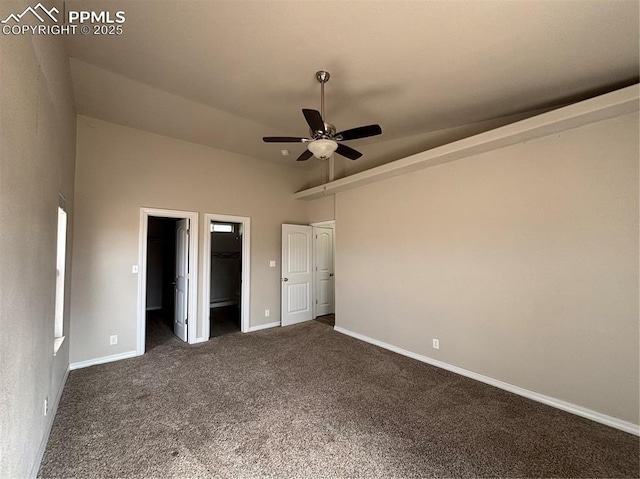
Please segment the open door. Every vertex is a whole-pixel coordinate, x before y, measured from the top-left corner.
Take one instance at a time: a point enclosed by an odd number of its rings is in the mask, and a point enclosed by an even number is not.
[[[187,342],[188,312],[188,299],[189,277],[188,265],[189,265],[189,219],[182,219],[176,222],[176,277],[174,285],[175,289],[174,314],[174,333],[183,341]]]
[[[334,313],[334,272],[333,249],[333,228],[315,227],[314,229],[315,281],[315,317]]]
[[[311,299],[312,267],[311,263],[312,241],[312,226],[282,224],[282,286],[281,325],[285,326],[311,320],[313,315]]]

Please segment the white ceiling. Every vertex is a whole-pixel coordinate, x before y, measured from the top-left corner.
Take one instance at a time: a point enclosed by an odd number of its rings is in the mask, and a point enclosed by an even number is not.
[[[66,9],[126,11],[123,36],[74,35],[66,37],[78,113],[259,158],[293,164],[303,145],[264,144],[260,139],[266,135],[305,136],[309,133],[300,108],[320,108],[320,89],[314,73],[323,68],[332,74],[326,89],[327,119],[340,130],[377,122],[383,127],[383,136],[347,143],[353,147],[366,146],[363,164],[381,141],[376,165],[437,145],[440,131],[447,140],[509,121],[509,116],[560,105],[637,82],[639,69],[639,0],[461,1],[323,1],[67,0]],[[280,157],[280,149],[289,147],[293,156]]]

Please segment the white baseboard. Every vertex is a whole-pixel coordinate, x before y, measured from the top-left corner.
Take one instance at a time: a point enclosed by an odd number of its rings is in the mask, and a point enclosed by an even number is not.
[[[45,428],[45,432],[42,438],[36,457],[36,461],[34,464],[29,477],[33,478],[37,477],[50,435],[60,401],[71,368],[67,368],[62,381],[52,403],[50,403],[50,407],[47,416],[47,422]]]
[[[253,332],[261,330],[275,327],[279,327],[281,325],[280,321],[276,321],[278,322],[274,322],[250,327],[247,332]]]
[[[117,361],[134,357],[138,355],[136,350],[112,355],[83,361],[72,363],[70,364],[69,369],[72,370],[79,369],[95,365],[107,363]]]
[[[395,346],[351,331],[335,325],[334,330],[338,332],[408,357],[452,372],[496,387],[533,400],[591,420],[636,435],[640,435],[640,426],[635,424],[594,411],[559,399],[548,396],[517,386],[468,370],[437,360]]]

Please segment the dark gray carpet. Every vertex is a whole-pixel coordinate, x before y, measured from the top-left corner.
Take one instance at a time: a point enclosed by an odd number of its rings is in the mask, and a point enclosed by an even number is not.
[[[372,477],[639,477],[639,438],[381,349],[340,334],[320,322],[312,321],[299,325],[244,334],[225,335],[191,347],[167,335],[142,357],[73,371],[68,379],[38,477],[240,478],[245,477],[295,478]]]

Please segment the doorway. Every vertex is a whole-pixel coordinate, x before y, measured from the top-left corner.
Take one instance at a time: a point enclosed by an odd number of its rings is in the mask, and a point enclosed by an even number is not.
[[[210,226],[211,243],[210,296],[210,338],[241,331],[240,310],[241,306],[242,244],[242,223],[211,221]]]
[[[250,322],[249,300],[250,288],[250,218],[246,217],[214,214],[205,214],[203,245],[203,293],[202,308],[204,319],[204,338],[208,339],[235,332],[248,332]]]
[[[320,319],[327,324],[335,325],[335,277],[334,273],[335,221],[328,221],[309,225],[300,225],[282,224],[282,233],[281,326],[286,326],[314,319]]]
[[[178,219],[174,218],[150,217],[148,221],[147,241],[146,292],[146,319],[145,350],[148,350],[165,340],[168,331],[175,335],[174,331],[176,260],[176,231]]]
[[[194,212],[141,208],[139,264],[134,266],[132,272],[138,274],[137,351],[138,355],[144,354],[146,348],[147,330],[147,315],[151,320],[161,322],[152,326],[168,328],[183,341],[191,343],[197,342],[197,248],[198,214]]]

